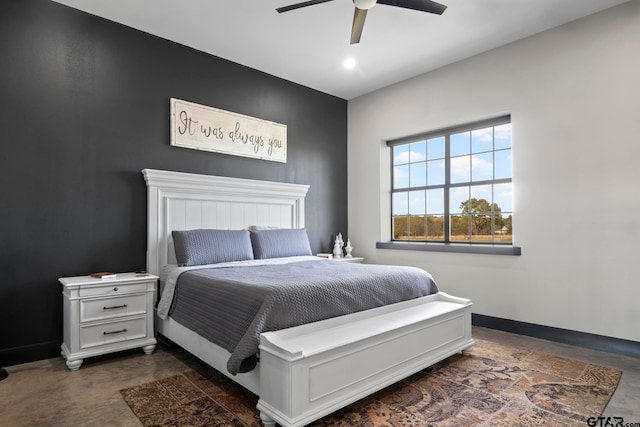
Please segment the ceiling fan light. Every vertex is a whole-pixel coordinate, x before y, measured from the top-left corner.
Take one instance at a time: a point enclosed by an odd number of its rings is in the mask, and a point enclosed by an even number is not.
[[[351,58],[347,58],[346,60],[345,58],[343,65],[346,69],[350,70],[354,68],[355,68],[356,63],[355,59]]]
[[[377,0],[353,0],[354,5],[359,9],[361,9],[365,10],[369,9],[375,5]]]

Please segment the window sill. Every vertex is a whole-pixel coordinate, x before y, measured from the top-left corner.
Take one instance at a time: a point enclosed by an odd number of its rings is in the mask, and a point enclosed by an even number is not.
[[[376,242],[376,249],[408,250],[415,251],[427,251],[453,253],[466,253],[473,254],[496,255],[521,256],[521,248],[516,246],[506,245],[459,244],[431,243],[419,243],[391,241],[389,242]]]

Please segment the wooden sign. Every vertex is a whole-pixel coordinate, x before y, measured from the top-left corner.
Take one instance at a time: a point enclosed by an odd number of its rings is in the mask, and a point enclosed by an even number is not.
[[[186,148],[217,152],[233,155],[286,163],[287,159],[287,129],[286,125],[276,123],[193,103],[171,98],[171,145]]]

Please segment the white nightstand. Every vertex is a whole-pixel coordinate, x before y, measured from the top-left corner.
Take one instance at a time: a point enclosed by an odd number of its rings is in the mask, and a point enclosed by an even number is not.
[[[63,343],[60,349],[70,371],[80,369],[84,358],[117,351],[140,347],[147,354],[151,354],[155,348],[156,342],[154,335],[153,304],[158,277],[150,274],[139,276],[134,273],[119,273],[116,278],[106,279],[93,278],[89,276],[67,277],[58,279],[63,287]]]
[[[340,258],[332,258],[333,260],[342,262],[361,263],[365,260],[364,259],[363,257],[351,257],[349,258],[344,257]]]

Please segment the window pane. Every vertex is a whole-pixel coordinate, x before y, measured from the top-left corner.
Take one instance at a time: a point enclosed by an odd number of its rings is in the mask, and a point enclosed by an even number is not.
[[[512,201],[513,194],[512,187],[512,183],[506,183],[504,184],[498,184],[494,185],[494,203],[499,207],[502,212],[513,212]]]
[[[408,216],[393,216],[393,240],[408,240]]]
[[[450,156],[456,156],[465,155],[470,153],[470,132],[465,132],[463,133],[455,134],[451,135],[450,140]]]
[[[469,229],[470,219],[470,215],[450,215],[450,235],[449,237],[452,242],[466,242],[470,241]]]
[[[421,191],[413,191],[409,193],[409,213],[412,215],[425,215],[426,203],[426,198],[425,191],[423,190]]]
[[[456,157],[451,159],[451,183],[455,183],[470,182],[471,178],[471,156],[464,156],[460,157]]]
[[[427,190],[426,195],[426,213],[432,215],[440,215],[445,213],[444,206],[444,189],[433,189],[431,190]]]
[[[400,164],[404,164],[409,162],[409,145],[401,145],[393,147],[393,161],[394,165]]]
[[[427,148],[426,141],[422,141],[418,142],[412,143],[410,145],[409,162],[416,162],[425,161],[427,156],[426,151]]]
[[[494,132],[495,133],[494,140],[494,149],[498,150],[506,148],[511,148],[512,127],[511,123],[502,125],[496,126]]]
[[[427,236],[426,236],[428,240],[444,241],[444,216],[440,215],[428,215],[426,218]]]
[[[426,240],[425,225],[425,215],[411,215],[409,218],[410,222],[409,227],[409,240],[418,240],[422,241]]]
[[[457,188],[452,188],[450,191],[450,202],[449,213],[462,213],[465,205],[468,204],[469,196],[469,187],[459,187]]]
[[[417,163],[410,163],[410,187],[421,187],[426,186],[427,178],[427,169],[426,162],[421,162]]]
[[[437,138],[430,139],[426,142],[428,143],[427,151],[428,159],[431,160],[437,159],[441,159],[445,157],[445,137],[439,137]]]
[[[488,128],[480,129],[472,131],[472,153],[477,153],[491,151],[493,150],[493,126]]]
[[[509,211],[508,213],[503,212],[503,213],[496,215],[494,219],[494,241],[497,243],[512,243],[512,215]]]
[[[495,179],[512,178],[512,164],[511,162],[512,158],[511,154],[511,149],[507,150],[495,151]]]
[[[399,193],[393,193],[393,200],[392,213],[394,216],[399,215],[408,215],[408,192],[401,192]]]
[[[394,166],[393,189],[405,188],[409,187],[409,165],[404,165],[400,166]]]
[[[471,187],[470,196],[471,206],[466,205],[466,209],[462,210],[466,213],[491,213],[492,211],[491,207],[492,203],[492,185],[483,185],[479,186],[475,186]]]
[[[428,172],[427,181],[427,185],[443,185],[445,182],[445,160],[436,160],[427,162],[427,174]]]
[[[472,181],[476,181],[493,180],[493,152],[478,154],[473,155],[471,160],[472,164]]]
[[[489,214],[475,214],[471,216],[471,242],[478,242],[491,243],[493,239],[492,232],[492,216]]]

